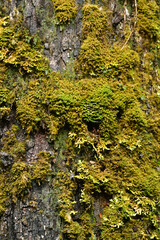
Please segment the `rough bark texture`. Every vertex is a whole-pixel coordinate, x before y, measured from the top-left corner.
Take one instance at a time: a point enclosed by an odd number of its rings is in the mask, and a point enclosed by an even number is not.
[[[14,19],[15,12],[21,10],[23,15],[23,19],[24,25],[28,27],[31,34],[35,34],[39,31],[44,44],[44,54],[49,58],[51,68],[55,71],[60,71],[58,70],[66,69],[67,62],[73,62],[74,57],[77,57],[80,49],[81,41],[81,36],[82,32],[81,28],[82,20],[82,14],[80,10],[74,22],[62,28],[56,24],[55,16],[53,8],[53,3],[49,0],[38,0],[34,1],[30,0],[19,0],[21,1],[14,0],[9,1],[4,1],[5,8],[10,17]],[[79,1],[80,6],[84,1]]]

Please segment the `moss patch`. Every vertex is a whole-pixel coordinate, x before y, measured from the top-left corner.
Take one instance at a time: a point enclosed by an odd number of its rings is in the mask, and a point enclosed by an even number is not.
[[[70,23],[75,17],[77,13],[77,9],[78,10],[74,0],[52,0],[56,15],[57,18],[60,25],[64,25]]]

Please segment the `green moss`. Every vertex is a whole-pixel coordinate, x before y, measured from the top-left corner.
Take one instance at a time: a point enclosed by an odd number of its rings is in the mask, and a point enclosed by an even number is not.
[[[18,103],[17,110],[17,115],[19,118],[21,122],[23,128],[26,127],[27,127],[26,131],[29,135],[34,129],[35,131],[38,121],[39,123],[41,119],[40,116],[40,112],[38,108],[37,110],[37,104],[32,96],[29,96],[27,100],[25,96],[25,99],[22,98]]]
[[[159,7],[156,2],[157,1],[153,1],[139,0],[138,3],[138,28],[140,32],[141,33],[152,39],[158,40],[156,39],[159,38],[159,31],[160,27],[159,20]]]
[[[0,216],[5,212],[7,204],[9,201],[9,199],[8,192],[10,188],[8,182],[7,174],[0,173]]]
[[[33,180],[40,184],[47,180],[48,176],[53,177],[51,166],[51,156],[46,152],[40,152],[37,156],[37,161],[28,165],[25,161],[25,143],[19,140],[20,129],[23,128],[27,137],[39,131],[44,130],[51,144],[54,140],[54,147],[58,154],[55,161],[58,173],[54,172],[53,185],[58,197],[58,211],[63,223],[61,237],[65,239],[136,239],[159,239],[159,207],[160,195],[159,172],[159,106],[160,102],[158,80],[157,82],[159,50],[157,29],[158,25],[157,5],[154,0],[148,2],[140,0],[138,4],[138,22],[134,34],[128,43],[112,41],[107,32],[106,9],[92,4],[84,4],[83,11],[83,41],[80,53],[76,65],[78,79],[64,79],[61,75],[50,71],[46,62],[40,69],[43,58],[34,56],[42,47],[35,48],[34,37],[30,37],[26,31],[22,31],[25,36],[20,35],[20,30],[14,33],[13,28],[5,19],[1,20],[0,37],[3,49],[1,56],[0,69],[0,109],[2,113],[2,120],[16,110],[16,120],[20,127],[14,125],[7,131],[2,139],[2,151],[9,153],[13,158],[13,166],[1,169],[0,178],[0,211],[3,212],[10,198],[16,201],[25,197],[29,191]],[[75,15],[74,5],[68,2],[55,1],[54,6],[60,24],[68,24]],[[144,41],[141,45],[133,39],[138,33]],[[25,63],[28,59],[24,50],[28,50],[32,58],[30,63]],[[20,50],[16,43],[24,43],[24,47]],[[71,9],[67,18],[67,3]],[[59,11],[62,3],[64,11]],[[11,70],[7,70],[8,65]]]
[[[11,192],[14,203],[17,199],[17,197],[19,197],[21,198],[28,193],[31,186],[31,176],[28,168],[26,163],[24,162],[15,162],[12,167],[10,172],[11,172],[12,187]]]
[[[130,219],[131,218],[137,215],[148,215],[150,211],[154,211],[155,206],[153,202],[146,198],[138,198],[135,203],[132,202],[127,194],[125,195],[122,191],[120,194],[113,199],[110,203],[110,208],[106,208],[103,215],[102,219],[103,223],[102,232],[102,239],[113,239],[117,237],[120,239],[140,239],[144,236],[148,238],[148,234],[147,227],[146,229],[145,225],[147,222],[147,217],[144,216],[143,221],[140,217],[140,219],[134,219],[124,225],[124,220]],[[158,235],[153,231],[152,237],[154,235],[157,240]],[[156,223],[158,219],[156,217],[155,221]],[[150,217],[149,215],[150,220],[152,219],[151,215]],[[142,207],[143,205],[143,209],[142,211]]]
[[[31,177],[30,173],[29,168],[26,163],[21,161],[14,162],[11,168],[0,173],[1,184],[0,185],[0,214],[3,214],[5,211],[10,202],[11,198],[13,202],[16,202],[18,198],[21,199],[25,197],[28,194],[31,187]]]
[[[103,38],[104,35],[107,29],[107,16],[106,11],[103,10],[103,8],[96,5],[91,4],[87,4],[83,6],[83,38],[85,38],[86,39],[88,35],[94,37],[101,38],[99,39]]]
[[[84,41],[81,47],[81,50],[80,55],[79,55],[77,64],[76,69],[79,73],[81,78],[82,78],[85,76],[96,76],[102,73],[102,67],[104,64],[103,54],[103,50],[102,48],[103,46],[101,42],[96,38],[89,36],[84,40]]]
[[[9,204],[11,199],[14,203],[15,202],[19,199],[23,199],[27,197],[31,189],[31,184],[33,180],[36,180],[39,185],[45,181],[46,181],[47,177],[47,176],[51,175],[51,167],[49,161],[50,157],[49,153],[44,152],[40,152],[38,155],[38,160],[30,165],[29,165],[24,161],[20,160],[16,160],[14,161],[12,166],[5,169],[0,173],[1,184],[0,185],[0,214],[3,214],[6,209],[7,205]]]
[[[15,160],[19,160],[24,158],[24,155],[26,151],[25,147],[25,143],[17,139],[18,131],[19,130],[18,126],[17,126],[13,124],[11,130],[8,130],[5,135],[2,139],[2,151],[11,154],[12,156]]]
[[[10,111],[10,108],[6,107],[2,107],[1,109],[0,107],[0,118],[3,118],[5,115],[5,117],[9,115]]]
[[[0,44],[1,42],[0,49],[0,61],[2,61],[6,64],[14,67],[18,67],[20,72],[21,71],[25,71],[29,73],[33,72],[34,71],[44,71],[46,67],[46,60],[42,54],[40,52],[40,46],[38,42],[38,38],[36,36],[30,37],[28,32],[25,28],[19,27],[20,22],[17,23],[11,26],[5,17],[4,19],[0,19]]]
[[[107,16],[104,10],[96,5],[86,4],[83,8],[84,15],[83,20],[83,28],[84,40],[82,44],[80,53],[77,62],[76,60],[75,68],[78,74],[79,74],[79,78],[90,77],[88,76],[96,77],[100,75],[110,77],[119,77],[119,79],[123,79],[123,81],[135,78],[133,68],[138,67],[140,63],[139,57],[136,51],[132,50],[128,45],[122,51],[122,45],[118,43],[112,44],[112,47],[108,40],[108,35],[106,34],[107,30]]]
[[[51,173],[52,172],[50,162],[49,164],[50,157],[49,153],[45,152],[39,152],[38,157],[37,155],[38,159],[37,162],[33,164],[32,179],[35,179],[38,183],[39,185],[46,180],[47,176],[49,176]]]
[[[57,18],[59,23],[60,24],[64,25],[70,23],[75,17],[77,13],[77,9],[78,10],[74,0],[52,0],[56,15]]]

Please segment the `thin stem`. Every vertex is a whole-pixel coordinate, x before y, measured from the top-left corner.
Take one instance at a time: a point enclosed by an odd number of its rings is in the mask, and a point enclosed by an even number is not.
[[[130,39],[135,29],[137,22],[137,0],[135,0],[135,18],[134,25],[130,34],[125,43],[121,49],[122,51],[125,46],[126,46]]]

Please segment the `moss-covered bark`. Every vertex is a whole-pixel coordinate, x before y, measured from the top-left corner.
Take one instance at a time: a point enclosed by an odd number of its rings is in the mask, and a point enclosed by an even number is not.
[[[48,63],[42,53],[42,48],[37,36],[31,36],[21,25],[20,19],[11,24],[6,18],[0,18],[0,110],[2,123],[7,119],[10,126],[1,139],[1,151],[9,154],[12,163],[5,165],[1,159],[0,178],[0,213],[3,215],[10,202],[27,198],[32,190],[32,183],[35,182],[40,185],[51,179],[54,192],[58,198],[57,211],[62,221],[60,239],[73,239],[77,240],[90,239],[108,240],[113,239],[159,239],[160,231],[159,213],[160,215],[160,186],[159,175],[160,133],[159,129],[160,121],[159,112],[160,108],[159,63],[159,5],[157,1],[137,0],[139,1],[125,1],[132,17],[127,21],[123,21],[123,38],[115,30],[111,23],[112,16],[108,9],[109,2],[105,1],[99,5],[87,1],[83,3],[82,36],[82,44],[80,53],[75,63],[76,78],[65,78],[49,69]],[[33,162],[26,162],[27,144],[30,138],[37,132],[45,132],[49,142],[55,151],[55,156],[48,152],[39,152]],[[66,4],[72,7],[71,16],[65,17],[67,12],[61,8],[61,1],[53,1],[59,24],[68,24],[74,18],[77,11],[74,1],[65,2],[65,9],[69,10]],[[23,131],[23,140],[18,136]],[[61,13],[65,14],[64,19]]]

